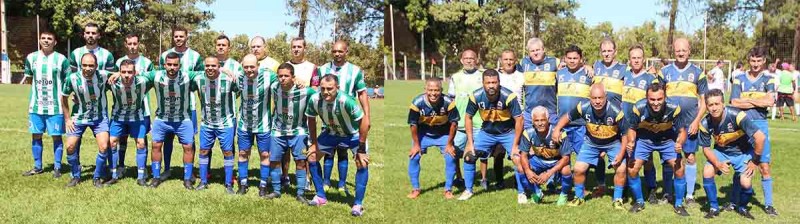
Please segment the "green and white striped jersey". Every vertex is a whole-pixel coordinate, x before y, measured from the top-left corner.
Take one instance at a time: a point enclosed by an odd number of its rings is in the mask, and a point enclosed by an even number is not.
[[[113,84],[109,85],[109,88],[113,93],[112,119],[116,121],[128,121],[128,122],[145,120],[145,118],[150,115],[145,113],[146,104],[148,103],[147,98],[147,94],[154,84],[146,78],[141,76],[135,76],[130,86],[125,86],[123,83],[121,78]]]
[[[154,67],[152,61],[141,55],[139,55],[136,59],[131,59],[135,61],[135,69],[137,74],[141,74],[144,72],[154,71]],[[149,90],[145,92],[144,103],[144,115],[149,116],[151,115]],[[121,62],[130,58],[126,55],[116,61],[115,66],[116,64],[116,71],[119,71]]]
[[[65,79],[70,72],[69,63],[64,55],[57,52],[53,52],[49,55],[45,55],[41,50],[28,54],[24,63],[24,73],[25,77],[31,79],[31,88],[29,96],[29,107],[28,112],[43,115],[56,115],[63,114],[61,107],[60,94]]]
[[[177,75],[174,79],[169,78],[166,70],[157,70],[140,74],[140,76],[148,79],[149,82],[152,82],[155,90],[158,107],[156,111],[156,118],[168,122],[180,122],[186,119],[190,119],[192,110],[191,103],[191,91],[195,88],[193,80],[195,76],[203,75],[203,72],[188,72],[179,71]]]
[[[239,116],[238,125],[239,130],[255,133],[268,133],[270,130],[271,99],[269,85],[277,80],[277,75],[270,70],[266,69],[261,71],[257,77],[251,80],[244,76],[239,76],[239,93],[241,100],[239,110]]]
[[[235,60],[231,58],[229,58],[222,63],[222,68],[225,68],[235,73],[237,77],[243,75],[243,68],[241,64]],[[224,73],[220,75],[225,75]]]
[[[334,101],[330,102],[325,101],[321,95],[321,93],[313,94],[309,100],[308,106],[305,112],[306,116],[311,117],[320,117],[330,134],[344,137],[358,134],[360,122],[364,115],[357,101],[352,97],[339,90]]]
[[[88,78],[84,76],[79,72],[70,73],[65,80],[64,86],[61,92],[62,96],[69,96],[74,93],[74,102],[77,102],[72,106],[71,113],[71,118],[74,124],[87,124],[93,121],[101,120],[107,118],[107,101],[106,97],[108,72],[106,71],[96,70],[95,73]]]
[[[193,80],[201,103],[201,108],[203,112],[203,118],[202,125],[209,128],[220,129],[234,127],[236,117],[234,103],[235,105],[235,93],[239,91],[237,84],[231,80],[224,74],[220,74],[216,79],[210,79],[205,75],[196,75]]]
[[[364,80],[364,76],[363,72],[360,67],[357,66],[346,61],[342,67],[336,66],[333,62],[329,62],[319,68],[319,73],[320,77],[321,77],[327,74],[335,74],[339,79],[339,90],[352,97],[357,98],[358,96],[358,92],[366,90],[366,85]]]
[[[279,82],[273,82],[270,88],[274,107],[272,123],[272,135],[277,137],[286,136],[306,135],[308,131],[307,118],[305,114],[309,98],[317,92],[309,87],[298,89],[294,84],[288,92],[283,90]]]
[[[178,54],[180,58],[180,63],[181,65],[180,70],[185,73],[192,72],[204,72],[204,65],[202,56],[196,51],[188,47],[184,52],[176,52],[175,48],[171,48],[161,54],[159,58],[159,68],[166,70],[165,65],[166,55],[171,52],[174,52]],[[190,102],[191,110],[194,111],[196,107],[196,97],[194,94],[190,94]]]
[[[82,56],[87,53],[93,53],[97,59],[97,69],[100,70],[112,71],[110,72],[116,71],[115,63],[113,55],[111,52],[99,46],[91,50],[84,46],[83,47],[77,48],[72,51],[69,56],[70,67],[72,68],[72,71],[79,71],[81,66],[80,65],[80,61]]]

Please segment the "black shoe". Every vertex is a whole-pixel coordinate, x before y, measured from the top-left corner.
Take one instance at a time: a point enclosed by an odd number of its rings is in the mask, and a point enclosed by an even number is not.
[[[310,201],[305,198],[301,195],[296,195],[295,199],[299,202],[304,205],[309,205]]]
[[[689,216],[689,214],[686,210],[684,206],[676,206],[672,208],[674,208],[674,212],[680,216],[687,217]]]
[[[498,189],[499,190],[504,188],[505,187],[503,182],[501,181],[497,182],[494,185],[495,189]]]
[[[749,219],[754,220],[755,218],[745,207],[741,207],[736,209],[737,213],[742,216]]]
[[[282,197],[281,196],[281,194],[275,192],[271,192],[273,193],[270,193],[263,198],[270,200],[275,199]]]
[[[190,180],[184,180],[183,185],[187,190],[194,190],[193,182]]]
[[[633,204],[629,211],[631,213],[637,213],[645,209],[645,203],[643,202],[638,202]]]
[[[718,209],[714,209],[712,208],[705,214],[704,218],[707,219],[712,219],[717,216],[719,216],[720,212]]]
[[[57,179],[61,177],[62,175],[59,169],[54,169],[53,172],[53,178],[56,178]]]
[[[94,187],[98,188],[102,188],[103,186],[103,180],[98,178],[97,178],[93,180],[93,183]]]
[[[241,195],[245,195],[248,191],[248,185],[244,184],[240,184],[237,192],[235,193]]]
[[[460,178],[456,178],[453,182],[453,186],[464,188],[465,187],[465,183],[464,179]]]
[[[652,204],[650,205],[655,205],[659,204],[659,201],[657,197],[656,190],[654,189],[652,189],[649,194],[648,199],[648,203]]]
[[[171,170],[166,170],[162,172],[159,179],[163,182],[164,181],[170,178]]]
[[[724,212],[725,211],[731,212],[736,210],[736,204],[731,202],[728,202],[723,208]]]
[[[291,184],[291,182],[289,178],[287,177],[281,179],[281,183],[282,187],[286,188],[290,186]]]
[[[683,205],[689,207],[687,206],[692,206],[697,203],[694,198],[685,198]]]
[[[778,216],[778,213],[776,209],[774,209],[776,208],[772,206],[768,206],[766,207],[765,208],[765,213],[766,213],[771,216],[776,217],[774,216]]]
[[[199,191],[208,189],[209,187],[207,183],[201,183],[196,187],[193,189]]]
[[[110,186],[115,184],[119,182],[119,179],[117,178],[113,178],[103,184],[106,186]]]
[[[264,186],[259,185],[258,187],[259,191],[258,195],[260,196],[258,197],[266,197],[267,193],[267,188],[268,187]]]
[[[660,200],[659,198],[659,204],[673,204],[673,199],[674,199],[671,195],[667,194],[664,194]]]
[[[71,179],[66,186],[67,187],[74,187],[78,185],[80,181],[80,178],[71,178]]]
[[[142,178],[143,179],[137,179],[137,185],[142,186],[147,186],[147,184],[146,180]]]
[[[232,185],[226,185],[225,188],[226,193],[229,194],[235,194],[235,192]]]
[[[27,171],[23,173],[22,172],[22,176],[31,176],[43,173],[45,171],[42,169],[38,169],[34,168],[32,169]]]
[[[153,188],[157,188],[162,182],[163,181],[159,178],[152,178],[149,187]]]

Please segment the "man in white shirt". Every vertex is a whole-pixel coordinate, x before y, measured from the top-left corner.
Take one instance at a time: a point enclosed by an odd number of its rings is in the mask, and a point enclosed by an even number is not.
[[[724,65],[724,62],[721,60],[717,61],[717,62],[715,67],[707,73],[708,90],[715,89],[720,89],[720,90],[724,91],[726,90],[725,85],[725,79],[723,70],[721,69]]]

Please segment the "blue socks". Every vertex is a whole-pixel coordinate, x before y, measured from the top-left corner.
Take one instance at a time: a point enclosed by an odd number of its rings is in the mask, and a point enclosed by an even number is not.
[[[104,177],[104,170],[106,169],[107,157],[107,153],[103,153],[99,152],[98,153],[96,157],[96,165],[94,173],[94,178],[97,179]]]
[[[464,171],[463,175],[465,180],[464,186],[465,184],[466,191],[473,192],[474,177],[475,177],[476,164],[474,161],[468,162],[465,161],[464,166]]]
[[[296,177],[297,187],[296,185],[297,191],[297,196],[302,196],[306,187],[307,181],[307,170],[296,170]]]
[[[530,184],[527,179],[527,177],[526,177],[515,169],[514,174],[515,179],[516,181],[517,193],[519,194],[523,194],[525,193],[525,189],[528,189],[528,185],[527,187],[525,183]]]
[[[209,155],[207,154],[202,154],[202,152],[199,156],[199,162],[198,160],[199,166],[199,174],[201,182],[201,183],[206,184],[208,183],[208,179],[209,159]]]
[[[174,135],[168,133],[165,137],[163,144],[163,150],[162,152],[164,164],[164,168],[165,172],[170,170],[171,162],[171,158],[173,150]]]
[[[259,186],[262,187],[266,187],[267,185],[267,179],[269,178],[271,170],[269,166],[269,165],[260,164],[260,181]]]
[[[330,186],[331,186],[331,175],[333,170],[334,160],[332,155],[325,155],[324,160],[324,173],[323,171],[324,177],[324,184]]]
[[[348,150],[346,149],[341,149],[337,152],[338,156],[337,161],[338,173],[339,181],[337,187],[341,188],[345,187],[346,183],[349,162],[348,161]]]
[[[280,165],[272,167],[269,168],[271,169],[269,173],[271,178],[271,184],[273,188],[273,192],[280,194],[281,192],[281,181],[282,171]],[[273,161],[276,162],[280,162],[278,161]],[[271,165],[269,166],[272,166],[272,162]]]
[[[233,172],[234,160],[234,156],[223,156],[223,166],[224,170],[225,178],[224,182],[226,186],[232,186]],[[210,154],[209,156],[209,163],[210,161]]]
[[[147,150],[144,148],[140,149],[137,149],[136,154],[137,175],[137,179],[144,179],[145,177],[146,164],[147,156]]]
[[[648,189],[650,189],[652,190],[657,188],[656,177],[656,169],[654,168],[652,169],[644,169],[644,178],[646,182]]]
[[[314,161],[316,162],[309,162],[309,170],[310,170],[316,193],[316,196],[323,198],[327,198],[326,197],[324,190],[323,178],[320,172],[320,165],[318,161]]]
[[[73,154],[68,154],[67,157],[68,163],[70,164],[71,168],[71,172],[72,178],[80,178],[81,168],[80,162],[79,159],[79,154],[76,150]]]
[[[695,164],[687,164],[686,167],[686,176],[685,174],[686,182],[686,195],[677,195],[675,196],[686,197],[693,197],[697,175],[697,165]]]
[[[160,178],[161,170],[161,161],[151,161],[151,167],[153,178],[157,178],[156,179]]]
[[[193,171],[193,163],[189,162],[184,162],[184,174],[183,179],[186,180],[191,180]]]
[[[420,154],[417,154],[412,157],[409,160],[408,173],[412,187],[415,191],[420,189],[419,176],[421,168],[420,167],[420,158],[421,158]]]
[[[365,168],[361,168],[357,169],[356,174],[356,178],[355,190],[355,194],[354,205],[362,205],[364,197],[365,197],[366,189],[369,177],[368,169],[366,166]]]
[[[772,187],[772,181],[771,176],[770,178],[766,178],[762,179],[762,186],[764,194],[765,201],[764,205],[767,206],[773,206],[773,201],[772,192],[773,194]]]
[[[127,146],[127,141],[123,142],[119,142],[118,145],[118,156],[119,160],[118,164],[120,167],[124,167],[125,165],[125,157]]]
[[[703,178],[703,186],[705,193],[706,193],[710,208],[716,209],[719,210],[719,204],[717,194],[717,188],[713,177],[711,178]]]
[[[664,193],[675,195],[674,192],[674,181],[673,176],[674,178],[674,172],[672,167],[665,163],[662,163],[662,168],[663,166],[662,173],[663,185],[664,189]]]
[[[625,185],[615,185],[614,188],[613,200],[620,199],[622,199],[622,197],[624,190]]]
[[[599,186],[605,187],[605,179],[606,163],[605,159],[601,158],[599,158],[597,164],[595,168],[595,176],[597,183],[598,187]]]
[[[42,163],[42,158],[43,146],[42,139],[35,139],[37,140],[32,140],[32,144],[31,142],[32,147],[31,148],[34,161],[34,168],[37,169],[41,170],[43,166]]]
[[[570,175],[564,176],[562,176],[561,181],[562,188],[561,190],[561,194],[568,195],[572,188],[573,181],[573,177],[570,173]]]
[[[575,184],[575,198],[578,199],[583,199],[584,197],[584,188],[585,188],[584,184]]]
[[[674,182],[675,196],[675,206],[682,206],[683,201],[684,197],[686,194],[686,179],[684,178],[676,178]]]
[[[238,161],[237,165],[238,167],[238,174],[240,181],[238,182],[242,185],[247,185],[248,173],[249,161]]]
[[[55,140],[54,138],[53,142],[54,154],[54,168],[55,170],[59,170],[61,169],[63,153],[63,144],[62,140]]]
[[[729,201],[735,204],[739,204],[739,199],[741,192],[740,174],[738,173],[734,173],[733,178],[731,190],[730,194],[727,196],[730,198]]]
[[[111,158],[111,162],[110,166],[111,170],[112,178],[116,178],[115,179],[119,178],[120,174],[118,172],[118,166],[120,162],[120,157],[119,150],[115,148],[110,148]]]
[[[456,173],[456,169],[455,165],[456,161],[453,157],[446,153],[444,154],[445,168],[445,190],[447,191],[452,191],[453,181]]]
[[[631,191],[633,194],[634,198],[637,203],[643,203],[644,201],[643,195],[642,191],[641,180],[637,174],[636,176],[632,177],[628,177],[628,184],[631,189]],[[616,189],[616,185],[615,188],[615,199],[617,194]]]
[[[753,195],[754,191],[753,191],[752,187],[747,189],[742,189],[739,200],[738,207],[740,209],[746,208],[750,200]]]

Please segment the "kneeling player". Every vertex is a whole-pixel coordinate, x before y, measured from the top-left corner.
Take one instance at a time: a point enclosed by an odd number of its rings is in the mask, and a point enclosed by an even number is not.
[[[413,199],[417,198],[421,192],[419,183],[420,163],[421,156],[427,152],[427,148],[434,146],[439,148],[445,160],[445,190],[444,194],[446,199],[451,199],[454,197],[452,192],[453,180],[456,173],[456,161],[460,154],[456,150],[453,144],[458,122],[460,118],[455,102],[451,98],[442,95],[442,81],[438,78],[433,78],[426,81],[425,89],[426,93],[415,97],[411,104],[408,116],[408,122],[410,126],[412,142],[412,146],[409,155],[409,162],[408,173],[413,190],[407,197]]]
[[[351,210],[352,216],[362,216],[364,210],[362,204],[365,194],[369,175],[368,171],[369,157],[367,153],[367,136],[370,126],[360,120],[365,116],[355,99],[338,90],[339,82],[338,77],[332,74],[327,74],[321,78],[320,92],[310,97],[306,111],[309,127],[311,143],[308,158],[310,165],[309,169],[312,174],[312,180],[317,194],[308,204],[318,206],[327,204],[322,177],[319,171],[319,159],[325,154],[330,154],[338,146],[343,146],[351,150],[354,154],[357,167],[354,205]],[[316,119],[318,115],[327,127],[317,138],[316,133]]]
[[[724,106],[723,99],[723,94],[721,90],[715,89],[710,91],[704,96],[709,114],[701,120],[701,124],[699,132],[700,144],[703,148],[704,155],[708,159],[703,171],[703,186],[708,198],[710,209],[704,218],[712,218],[718,215],[720,210],[718,201],[716,184],[714,178],[715,174],[729,173],[729,166],[734,169],[735,176],[737,175],[741,178],[732,180],[740,182],[741,189],[736,210],[739,215],[750,219],[754,219],[747,208],[750,199],[753,195],[752,178],[762,155],[766,137],[745,113],[734,108]],[[713,136],[714,149],[710,149]]]
[[[540,185],[545,184],[553,178],[556,174],[560,173],[562,188],[557,203],[560,206],[566,205],[568,198],[568,194],[571,189],[572,179],[569,163],[570,163],[570,155],[572,151],[567,142],[563,144],[552,141],[551,133],[552,127],[549,121],[549,112],[545,107],[537,106],[531,112],[533,127],[525,130],[519,146],[520,154],[517,168],[518,172],[524,174],[526,178],[520,178],[525,189],[533,190],[531,197],[531,203],[539,203],[543,195],[541,191]],[[562,133],[561,139],[566,138],[566,134]]]
[[[130,135],[136,142],[137,185],[146,186],[145,174],[147,155],[145,140],[148,129],[149,118],[145,115],[145,98],[152,85],[146,78],[136,76],[135,61],[127,59],[121,62],[119,72],[122,78],[116,82],[108,84],[113,94],[113,101],[112,118],[110,128],[110,134],[111,148],[114,148],[121,144],[120,140],[125,139]],[[118,178],[113,178],[105,184],[111,185],[117,182]]]

